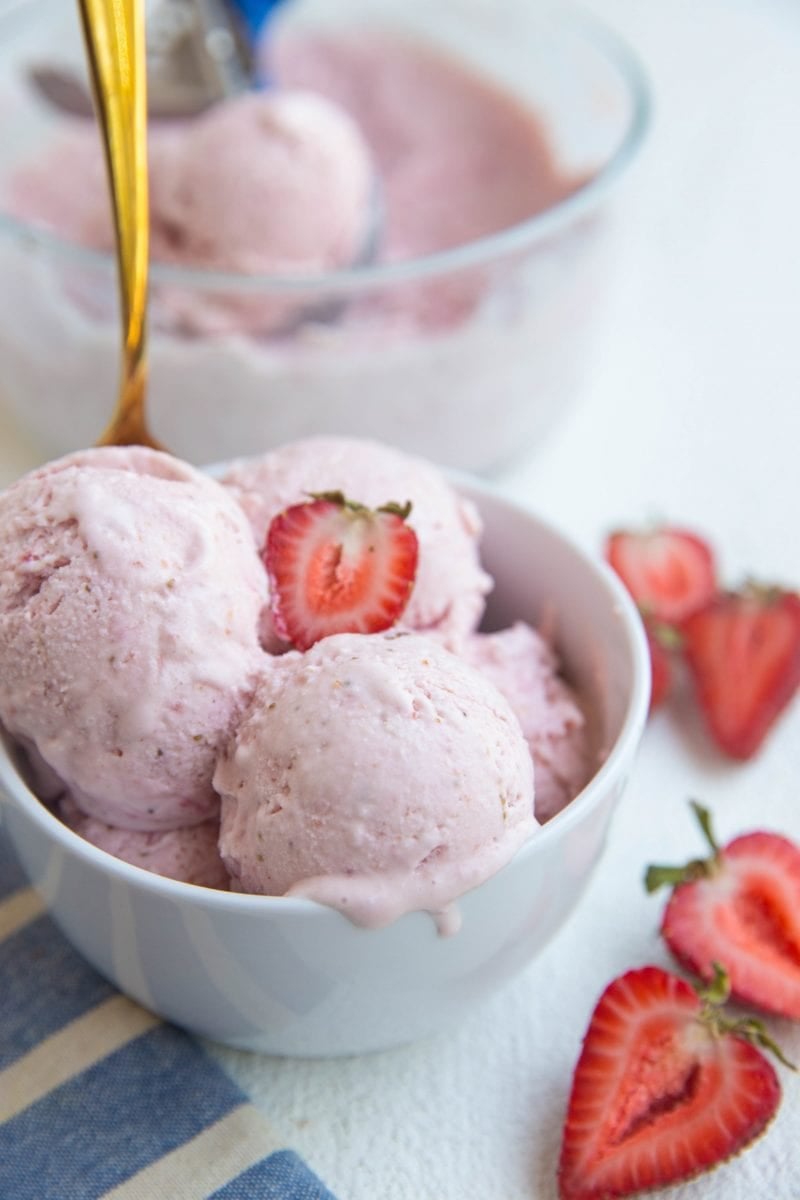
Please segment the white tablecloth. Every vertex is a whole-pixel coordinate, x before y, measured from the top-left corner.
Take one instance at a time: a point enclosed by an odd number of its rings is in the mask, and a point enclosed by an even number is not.
[[[532,460],[507,473],[500,485],[594,550],[610,526],[664,517],[705,529],[718,548],[723,574],[732,584],[746,574],[800,585],[800,544],[795,531],[800,504],[800,7],[792,0],[593,0],[587,6],[626,34],[649,66],[658,105],[649,147],[619,200],[626,231],[614,290],[583,401]],[[694,795],[712,807],[721,839],[755,827],[775,828],[800,841],[800,703],[795,703],[758,757],[749,765],[727,765],[674,707],[652,720],[601,867],[584,904],[538,962],[458,1031],[424,1044],[360,1059],[325,1062],[283,1061],[220,1049],[212,1051],[268,1114],[289,1131],[299,1152],[343,1200],[553,1200],[561,1121],[579,1043],[596,996],[616,973],[650,961],[670,964],[656,932],[664,898],[645,896],[640,879],[647,861],[681,861],[701,848],[685,802]],[[785,1101],[769,1133],[743,1157],[696,1182],[664,1193],[671,1200],[791,1200],[800,1195],[800,1080],[783,1071]],[[0,415],[0,484],[40,458]],[[790,1057],[800,1062],[800,1027],[776,1020],[772,1025]]]

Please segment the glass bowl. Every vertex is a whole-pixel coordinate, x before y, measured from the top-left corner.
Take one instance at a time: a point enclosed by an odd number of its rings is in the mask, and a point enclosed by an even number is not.
[[[614,267],[613,194],[640,150],[648,123],[650,93],[641,67],[632,51],[610,30],[564,7],[512,6],[501,13],[487,0],[353,0],[300,0],[280,17],[285,27],[372,26],[417,37],[461,58],[504,86],[539,115],[560,167],[583,180],[570,195],[531,219],[466,244],[411,260],[367,264],[316,277],[255,276],[152,264],[150,403],[154,432],[173,452],[197,463],[257,452],[298,437],[322,433],[373,437],[456,468],[489,473],[537,444],[578,395],[591,361],[591,343]],[[0,399],[48,456],[93,442],[107,423],[118,381],[119,341],[115,268],[111,255],[80,246],[0,210]],[[0,18],[0,104],[10,113],[0,154],[0,192],[16,165],[48,142],[61,119],[36,98],[25,77],[31,66],[46,61],[83,63],[76,15],[60,0],[20,0]],[[187,334],[176,314],[200,310],[246,314],[274,310],[286,304],[301,317],[274,333],[247,317]]]

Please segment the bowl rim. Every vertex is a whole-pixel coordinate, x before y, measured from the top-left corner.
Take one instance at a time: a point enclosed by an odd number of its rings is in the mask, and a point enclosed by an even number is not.
[[[643,733],[648,714],[651,682],[649,653],[644,628],[637,607],[616,575],[602,560],[587,553],[549,521],[538,516],[530,507],[512,500],[497,487],[462,474],[449,473],[454,486],[480,506],[482,499],[514,511],[539,527],[545,534],[558,540],[598,577],[626,637],[633,681],[617,735],[598,770],[570,803],[535,831],[497,875],[535,855],[600,804],[613,777],[633,758]],[[91,869],[160,899],[273,918],[282,913],[319,920],[322,914],[332,914],[352,924],[347,917],[328,906],[302,897],[261,895],[220,890],[165,877],[129,863],[93,845],[63,823],[26,785],[15,767],[8,747],[0,740],[0,830],[3,824],[3,807],[17,805],[61,851],[82,859]],[[471,889],[455,899],[456,905],[477,889]],[[419,915],[415,910],[401,916],[398,921]]]
[[[531,250],[594,212],[636,159],[650,128],[653,104],[650,77],[640,57],[627,40],[603,20],[570,3],[538,14],[535,19],[556,28],[599,53],[617,74],[626,87],[631,103],[627,124],[608,160],[584,183],[557,204],[524,221],[456,247],[397,262],[353,265],[325,273],[291,275],[251,274],[154,262],[149,266],[152,284],[168,284],[211,292],[235,291],[246,295],[267,292],[292,295],[323,291],[332,296],[406,283],[476,267]],[[85,267],[115,271],[114,253],[89,248],[0,210],[0,235],[6,233]],[[37,0],[18,0],[0,19],[19,19],[19,11]]]

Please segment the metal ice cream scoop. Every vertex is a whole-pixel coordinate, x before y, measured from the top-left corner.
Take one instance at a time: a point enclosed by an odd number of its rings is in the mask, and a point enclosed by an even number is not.
[[[189,116],[201,111],[217,101],[259,85],[256,46],[272,12],[283,0],[162,0],[149,21],[147,50],[148,112],[151,118],[175,118]],[[29,69],[29,79],[40,94],[56,107],[74,116],[93,117],[94,111],[90,90],[76,74],[52,64],[38,64]]]

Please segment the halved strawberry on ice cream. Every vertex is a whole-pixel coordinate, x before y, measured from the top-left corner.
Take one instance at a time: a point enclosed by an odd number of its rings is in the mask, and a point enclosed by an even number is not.
[[[308,502],[290,506],[271,520],[263,555],[271,586],[273,616],[277,633],[299,650],[306,650],[321,638],[339,633],[373,633],[387,630],[399,619],[409,599],[417,570],[418,542],[415,532],[406,521],[412,505],[390,502],[374,510],[347,498],[340,491],[313,495]]]

